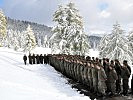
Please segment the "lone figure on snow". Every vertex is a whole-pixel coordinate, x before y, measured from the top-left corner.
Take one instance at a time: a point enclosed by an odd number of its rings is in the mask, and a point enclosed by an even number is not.
[[[23,56],[24,63],[26,66],[27,56],[26,55]]]

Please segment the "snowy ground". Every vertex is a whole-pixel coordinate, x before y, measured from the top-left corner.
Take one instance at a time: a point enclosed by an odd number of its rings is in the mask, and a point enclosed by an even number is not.
[[[99,51],[97,50],[90,49],[89,52],[89,56],[92,57],[99,57]]]
[[[0,48],[0,100],[90,100],[89,97],[83,95],[78,93],[76,90],[71,88],[66,79],[61,76],[61,74],[54,70],[54,68],[48,65],[24,65],[22,60],[23,54],[22,52],[16,52],[10,49],[4,48]],[[96,51],[90,50],[90,56],[95,57],[99,56],[98,55],[98,51]]]
[[[23,58],[23,53],[19,52],[16,52],[10,49],[2,48],[0,48],[0,100],[90,100],[89,98],[83,95],[78,93],[76,90],[72,89],[70,85],[68,83],[67,85],[67,80],[60,76],[62,75],[60,74],[54,70],[55,69],[48,65],[26,65],[26,67],[23,63],[22,56]]]

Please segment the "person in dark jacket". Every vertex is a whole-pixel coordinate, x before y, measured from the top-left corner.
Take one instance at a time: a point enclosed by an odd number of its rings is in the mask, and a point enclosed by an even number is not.
[[[115,64],[114,66],[114,61],[112,59],[110,62],[110,67],[111,65],[114,69]]]
[[[95,58],[93,57],[92,56],[92,61],[95,62]]]
[[[102,66],[102,59],[99,59],[99,62]]]
[[[118,79],[117,81],[116,79],[116,92],[119,94],[121,91],[121,65],[118,59],[116,59],[115,62],[115,66],[114,66],[117,73]]]
[[[91,65],[92,69],[91,67],[92,71],[92,79],[93,83],[94,93],[98,93],[98,71],[97,67],[96,67],[98,63],[94,63]]]
[[[46,54],[44,54],[43,59],[43,63],[46,64]]]
[[[25,55],[23,56],[24,64],[26,65],[27,60],[27,56]]]
[[[105,60],[105,64],[104,69],[107,77],[106,84],[107,88],[106,93],[108,94],[110,92],[112,91],[108,91],[111,89],[109,89],[110,87],[108,78],[109,79],[108,77],[109,75],[109,59],[107,57]]]
[[[123,61],[122,71],[121,74],[123,81],[122,80],[123,84],[123,90],[122,94],[125,95],[127,95],[129,87],[128,82],[129,82],[129,78],[131,73],[130,72],[127,65],[128,65],[127,62],[128,61]]]
[[[35,54],[32,55],[33,64],[37,63],[36,62],[35,58]]]
[[[89,57],[88,55],[86,58],[86,61],[90,61],[91,59],[90,55]]]
[[[105,71],[106,62],[106,59],[104,58],[103,57],[103,61],[102,64]]]
[[[113,65],[110,65],[109,68],[108,83],[109,81],[109,91],[111,92],[110,96],[115,95],[116,89],[116,80],[118,80],[118,77]]]
[[[43,58],[42,54],[40,54],[39,59],[40,63],[43,64]]]
[[[131,85],[131,93],[133,96],[133,75],[132,73]]]
[[[127,62],[127,60],[124,60],[123,62],[127,67],[130,73],[131,73],[131,69]]]
[[[38,53],[36,56],[36,60],[37,64],[40,64],[40,61]]]
[[[30,53],[28,57],[29,59],[29,64],[32,64],[32,57]]]

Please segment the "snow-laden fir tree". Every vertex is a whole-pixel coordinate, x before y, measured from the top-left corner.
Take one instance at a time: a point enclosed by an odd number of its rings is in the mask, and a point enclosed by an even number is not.
[[[69,27],[68,26],[68,31],[70,35],[68,39],[69,40],[69,44],[71,44],[70,49],[72,52],[72,54],[84,55],[89,52],[89,48],[90,48],[89,42],[87,36],[84,31],[83,24],[83,20],[79,13],[79,12],[75,7],[74,3],[72,3],[70,2],[67,6],[67,18],[66,16],[67,23]]]
[[[18,35],[17,31],[13,31],[11,28],[11,30],[7,30],[7,33],[6,38],[3,44],[5,44],[3,46],[14,49],[15,50],[19,49],[19,42]]]
[[[102,50],[100,51],[100,55],[101,59],[103,57],[108,58],[112,60],[116,59],[120,60],[121,63],[123,60],[128,60],[130,63],[133,57],[132,53],[131,52],[128,48],[128,41],[126,37],[124,35],[124,31],[121,29],[120,24],[117,23],[113,25],[113,29],[111,34],[109,35],[108,36],[109,40]]]
[[[25,41],[24,45],[25,43],[24,47],[24,51],[27,51],[25,52],[29,51],[29,54],[30,52],[34,47],[35,49],[36,43],[36,41],[35,36],[31,27],[30,26],[29,24],[25,32]]]
[[[6,18],[2,10],[0,10],[0,46],[2,46],[2,42],[4,41],[6,35],[7,27],[7,23]]]
[[[53,29],[53,33],[54,33],[52,37],[51,36],[51,40],[55,45],[55,42],[57,47],[53,47],[56,48],[60,49],[61,53],[70,54],[86,55],[84,54],[90,52],[88,51],[90,47],[89,44],[87,37],[88,36],[84,33],[83,22],[82,18],[79,13],[79,12],[75,7],[74,3],[71,3],[71,2],[65,6],[59,6],[59,9],[55,12],[53,22],[54,20],[57,24]]]
[[[17,31],[18,35],[17,40],[18,40],[18,44],[21,50],[22,49],[25,47],[25,31],[19,32],[21,31]]]
[[[47,35],[45,35],[43,45],[43,47],[48,48],[49,46],[48,38]]]
[[[38,37],[37,40],[39,48],[40,46],[41,48],[41,38]]]
[[[101,38],[99,46],[98,47],[98,48],[100,52],[100,57],[103,58],[106,56],[105,52],[103,51],[106,45],[108,44],[109,40],[109,36],[107,35],[105,35]]]
[[[7,29],[7,33],[4,43],[3,43],[5,47],[11,48],[15,50],[21,49],[25,46],[24,45],[25,40],[23,39],[25,39],[24,32],[22,32],[15,30],[9,29],[8,31]]]
[[[13,37],[12,39],[14,40],[12,41],[13,43],[12,46],[13,44],[13,49],[17,51],[20,47],[18,39],[18,33],[15,31],[14,30]]]
[[[131,31],[130,31],[128,36],[129,48],[132,52],[133,54],[133,30]]]
[[[4,46],[3,44],[4,47],[12,48],[12,40],[13,36],[12,36],[14,31],[12,29],[8,29],[10,30],[7,30],[7,33],[6,38],[4,42]]]
[[[60,45],[62,40],[64,39],[65,41],[67,38],[67,36],[65,36],[65,28],[67,27],[65,17],[66,16],[65,13],[65,8],[61,5],[60,4],[58,10],[54,13],[53,17],[53,21],[56,22],[57,25],[52,29],[52,30],[54,34],[51,36],[50,41],[51,46],[53,54],[54,53],[57,51],[54,51],[60,49],[58,50],[63,51],[61,50],[65,48],[61,48],[63,47]]]
[[[89,43],[88,39],[86,34],[82,32],[78,33],[74,35],[74,33],[69,40],[70,40],[70,44],[71,48],[70,46],[71,52],[72,54],[77,55],[84,55],[89,53],[90,46]]]

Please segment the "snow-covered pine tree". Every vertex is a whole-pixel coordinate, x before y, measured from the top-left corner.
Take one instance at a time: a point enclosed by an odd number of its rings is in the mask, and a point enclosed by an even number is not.
[[[100,52],[99,54],[101,58],[104,58],[106,55],[104,51],[103,51],[106,45],[108,44],[109,40],[109,36],[107,35],[105,35],[101,38],[99,46],[98,47],[98,48]]]
[[[84,55],[89,52],[89,48],[90,48],[89,42],[87,36],[84,31],[83,24],[83,20],[79,13],[79,12],[75,7],[74,3],[72,3],[70,2],[67,6],[67,18],[66,18],[68,25],[68,30],[69,28],[68,32],[70,35],[68,39],[69,40],[69,44],[71,44],[70,49],[73,53],[72,54]]]
[[[84,56],[89,54],[89,49],[91,48],[90,44],[88,40],[88,36],[84,33],[82,33],[80,38],[79,41],[80,51],[80,55],[83,55]]]
[[[43,47],[48,48],[49,46],[48,38],[47,35],[45,35],[43,45]]]
[[[17,50],[20,49],[22,50],[25,46],[24,42],[25,44],[25,32],[24,31],[22,32],[15,30],[9,29],[8,31],[7,29],[7,34],[5,38],[6,38],[3,44],[5,44],[3,46]]]
[[[59,43],[63,40],[61,39],[65,39],[66,35],[65,37],[65,27],[68,27],[66,26],[65,13],[65,7],[64,7],[61,5],[59,5],[58,10],[54,13],[53,17],[53,21],[56,22],[56,26],[55,27],[54,26],[52,30],[54,34],[52,35],[50,39],[50,43],[52,50],[53,53],[56,53],[55,48],[57,50],[58,48],[61,52],[63,48],[59,45],[62,43]]]
[[[19,37],[19,32],[17,31],[13,31],[12,29],[7,31],[6,40],[4,40],[8,42],[4,44],[6,45],[4,46],[11,48],[15,50],[18,50],[20,48],[19,41],[20,41],[18,37]],[[21,40],[21,42],[22,42],[22,41]]]
[[[41,38],[38,37],[37,42],[38,40],[38,44],[37,44],[40,48],[41,46]]]
[[[124,60],[128,60],[130,63],[133,57],[132,53],[131,52],[128,48],[128,41],[126,37],[125,37],[123,33],[125,32],[121,29],[120,24],[117,23],[113,25],[113,27],[112,34],[108,35],[109,39],[109,40],[105,46],[101,52],[100,50],[100,57],[103,57],[108,58],[112,60],[117,59],[121,61],[122,62]]]
[[[30,26],[29,24],[25,32],[25,40],[24,51],[27,51],[25,52],[29,51],[29,54],[30,52],[34,47],[35,49],[36,44],[36,40],[33,32],[31,27]]]
[[[25,44],[25,33],[26,32],[22,31],[23,32],[17,31],[18,35],[17,37],[18,41],[18,44],[21,49],[23,49]]]
[[[76,55],[74,54],[86,55],[84,54],[90,52],[88,51],[90,47],[89,44],[87,37],[87,35],[85,35],[83,27],[83,22],[82,18],[79,13],[79,12],[75,7],[74,3],[71,2],[65,6],[59,6],[59,9],[55,12],[54,17],[54,21],[58,24],[54,27],[53,32],[54,33],[53,36],[52,35],[51,39],[53,43],[57,43],[57,45],[56,45],[59,50],[60,48],[61,53],[69,54],[73,54]]]
[[[130,31],[128,36],[129,48],[132,52],[133,54],[133,30],[131,31]]]
[[[11,48],[12,44],[11,42],[12,40],[11,36],[12,38],[13,31],[14,30],[10,29],[6,31],[8,32],[7,33],[6,38],[4,42],[4,45],[2,46],[6,47]]]
[[[82,32],[80,33],[78,33],[74,35],[74,34],[71,36],[69,40],[70,40],[70,43],[71,47],[70,47],[72,54],[77,55],[84,55],[89,54],[89,51],[90,47],[88,39],[86,34]]]
[[[3,44],[4,44],[5,48],[6,47],[12,48],[16,50],[20,48],[20,46],[19,42],[21,41],[22,44],[22,42],[19,37],[20,33],[17,31],[13,31],[12,29],[8,29],[10,30],[7,30],[7,33],[6,38]]]
[[[0,10],[0,46],[2,46],[2,43],[6,35],[7,29],[7,23],[6,18],[2,10]]]
[[[18,33],[15,31],[14,30],[13,37],[12,39],[14,40],[12,41],[13,43],[12,46],[13,44],[13,49],[17,51],[20,47],[19,44],[18,37]]]

